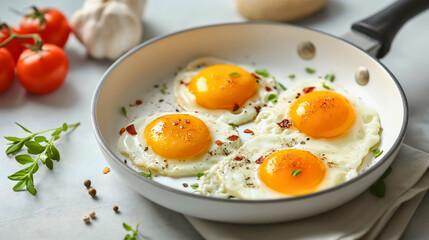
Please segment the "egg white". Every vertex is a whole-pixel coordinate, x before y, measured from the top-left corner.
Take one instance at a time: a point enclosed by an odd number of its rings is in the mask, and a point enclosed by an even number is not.
[[[199,73],[204,67],[217,64],[226,64],[235,65],[240,67],[251,73],[255,71],[251,66],[239,65],[216,58],[206,57],[197,59],[189,63],[186,68],[178,73],[174,81],[174,93],[179,106],[185,110],[191,112],[197,112],[202,115],[206,116],[217,121],[221,121],[229,124],[240,125],[253,120],[257,114],[255,107],[262,107],[268,103],[268,97],[269,95],[278,93],[274,86],[274,78],[271,77],[265,78],[259,75],[260,79],[258,81],[259,88],[256,94],[250,99],[238,110],[234,112],[226,110],[219,110],[207,109],[197,104],[194,96],[188,89],[187,85],[195,75]],[[271,91],[267,91],[265,87],[271,88]]]
[[[197,190],[199,194],[207,196],[224,198],[253,199],[263,199],[282,198],[293,197],[275,191],[266,186],[258,177],[258,169],[260,165],[254,161],[262,156],[266,157],[274,152],[289,148],[306,150],[314,154],[322,160],[326,168],[326,174],[324,179],[318,187],[316,191],[318,191],[332,187],[346,181],[351,169],[332,163],[337,161],[342,156],[327,154],[323,151],[315,150],[315,143],[299,137],[296,138],[289,135],[283,136],[275,134],[265,134],[253,138],[247,142],[235,152],[216,164],[206,171],[199,181],[199,186]],[[235,161],[236,156],[243,157],[241,161]]]
[[[194,116],[202,120],[207,126],[210,132],[212,139],[211,145],[208,151],[199,157],[188,159],[167,159],[160,156],[153,152],[147,145],[144,136],[144,130],[149,123],[161,116],[171,114],[177,114],[174,112],[155,113],[148,117],[143,117],[138,119],[133,122],[137,135],[131,135],[125,131],[120,137],[118,143],[118,149],[122,154],[132,160],[135,166],[145,171],[149,170],[158,175],[173,177],[197,176],[197,174],[206,170],[226,156],[233,152],[241,146],[241,140],[230,141],[226,139],[232,135],[239,135],[229,124],[221,122],[217,122],[195,113],[180,113]],[[219,146],[214,142],[219,139],[223,144]]]
[[[331,157],[332,161],[343,168],[349,169],[347,179],[350,179],[358,175],[360,165],[369,152],[372,147],[379,143],[381,127],[378,113],[373,109],[369,107],[361,100],[352,96],[333,83],[322,79],[316,79],[312,80],[302,81],[280,94],[278,102],[276,105],[263,109],[257,117],[254,126],[254,131],[255,135],[268,134],[278,134],[284,136],[289,136],[296,139],[305,139],[309,138],[312,146],[311,150],[317,152],[323,152],[328,156],[336,156],[335,158]],[[298,93],[303,94],[302,89],[306,87],[315,87],[314,91],[334,91],[346,97],[354,107],[356,115],[356,119],[353,125],[349,131],[343,135],[335,138],[312,138],[292,127],[288,128],[282,128],[277,124],[284,119],[288,119],[287,115],[291,106],[295,100]],[[325,85],[329,90],[322,86]]]

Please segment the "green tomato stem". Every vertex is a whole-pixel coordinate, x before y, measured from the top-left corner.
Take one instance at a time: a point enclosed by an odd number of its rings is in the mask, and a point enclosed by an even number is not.
[[[38,34],[18,34],[11,29],[6,23],[4,23],[0,25],[0,29],[4,27],[4,29],[5,27],[10,34],[10,35],[4,42],[0,44],[0,48],[4,47],[5,46],[14,39],[30,39],[30,38],[34,39],[35,45],[33,46],[26,44],[24,45],[28,48],[34,51],[41,51],[43,44],[43,42],[41,38]]]

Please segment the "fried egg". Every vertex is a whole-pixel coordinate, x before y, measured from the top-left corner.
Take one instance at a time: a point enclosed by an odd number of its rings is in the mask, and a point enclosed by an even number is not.
[[[273,86],[274,82],[273,78],[267,77],[270,74],[264,74],[266,77],[256,74],[252,68],[248,66],[240,66],[215,58],[199,58],[189,63],[185,69],[178,73],[174,81],[174,92],[179,106],[190,112],[196,112],[215,120],[237,125],[243,124],[252,120],[256,117],[258,110],[268,102],[268,96],[272,94],[277,94],[277,90]]]
[[[206,171],[199,181],[198,193],[207,196],[226,198],[251,199],[266,199],[292,197],[307,194],[329,188],[337,185],[347,180],[347,177],[352,170],[347,167],[336,164],[342,156],[331,154],[327,154],[323,151],[314,150],[315,142],[300,140],[289,135],[283,136],[275,134],[265,134],[253,138],[247,142],[235,152],[216,164]]]
[[[284,136],[290,136],[295,139],[300,139],[304,140],[308,143],[312,143],[312,151],[325,153],[327,155],[335,155],[340,157],[333,159],[334,163],[348,169],[348,174],[347,179],[351,179],[358,174],[360,166],[372,147],[379,143],[381,127],[378,113],[373,109],[365,105],[362,100],[352,96],[333,83],[322,79],[318,79],[300,82],[286,91],[280,94],[278,103],[274,106],[267,108],[260,112],[255,121],[254,130],[255,135],[268,134],[278,134]]]
[[[241,141],[236,131],[228,124],[221,122],[217,122],[194,113],[157,113],[147,117],[140,118],[122,130],[118,145],[119,152],[133,161],[134,165],[145,171],[149,170],[158,175],[173,177],[195,176],[200,173],[209,168],[223,158],[240,147]]]

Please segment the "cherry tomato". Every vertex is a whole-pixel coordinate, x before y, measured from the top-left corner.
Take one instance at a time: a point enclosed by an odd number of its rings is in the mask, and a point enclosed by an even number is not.
[[[23,44],[25,43],[28,44],[34,44],[34,41],[31,39],[14,39],[5,46],[5,48],[9,50],[9,51],[12,55],[14,59],[15,64],[16,63],[19,57],[19,56],[25,48]],[[9,31],[5,28],[2,28],[0,32],[0,43],[1,43],[7,39],[10,35]],[[10,27],[12,31],[13,31],[19,34],[19,31],[12,27]]]
[[[12,85],[15,75],[15,63],[12,54],[5,48],[0,48],[0,93],[2,93],[6,91]]]
[[[17,78],[21,85],[28,91],[35,94],[47,94],[53,92],[61,86],[65,80],[69,69],[69,65],[67,57],[63,50],[57,46],[52,44],[44,44],[41,51],[37,52],[27,49],[22,53],[17,63]]]
[[[20,27],[19,32],[23,34],[38,33],[42,39],[44,43],[49,43],[54,44],[62,48],[66,43],[68,39],[71,29],[67,20],[65,16],[59,11],[55,9],[42,9],[32,8],[34,9],[33,13],[25,15],[20,22]]]

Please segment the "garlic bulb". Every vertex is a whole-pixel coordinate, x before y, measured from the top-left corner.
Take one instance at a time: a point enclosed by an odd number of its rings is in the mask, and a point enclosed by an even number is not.
[[[117,59],[124,53],[140,43],[143,29],[141,19],[145,0],[87,0],[84,4],[82,9],[78,10],[73,16],[71,20],[71,25],[74,33],[78,39],[87,49],[90,55],[97,59],[107,58],[113,60]]]

